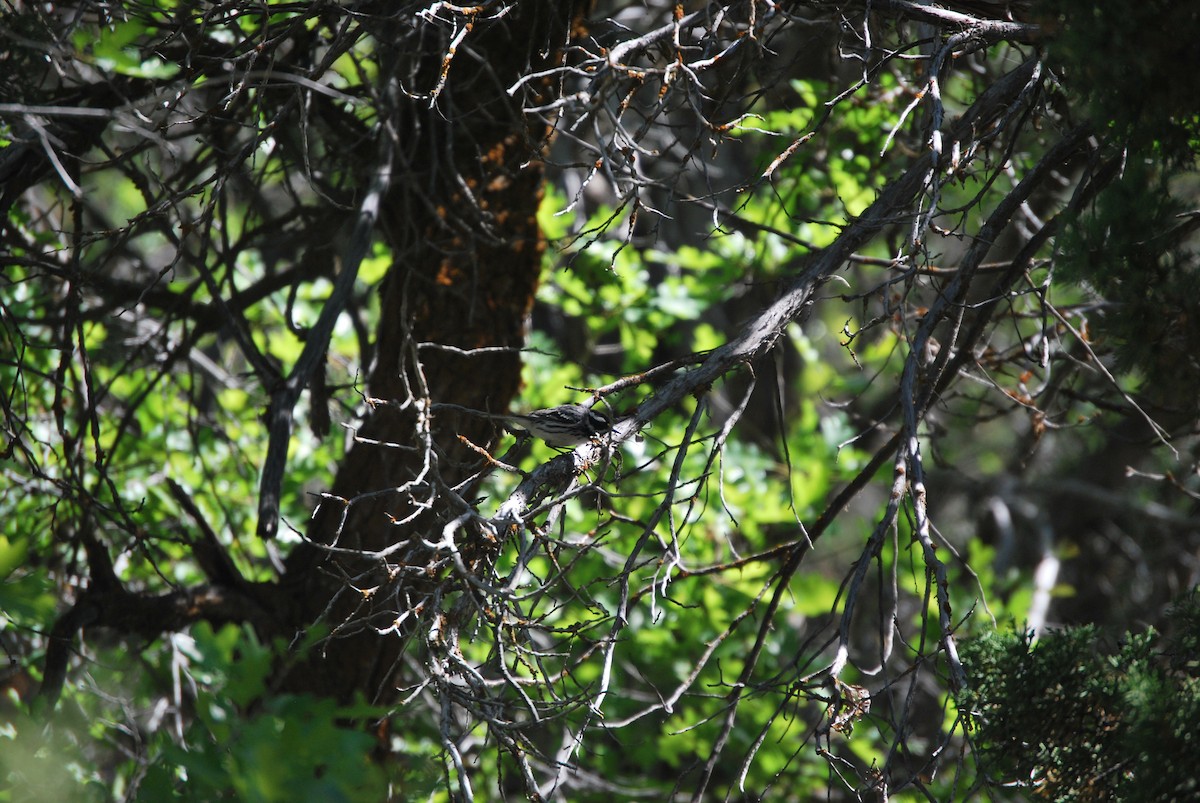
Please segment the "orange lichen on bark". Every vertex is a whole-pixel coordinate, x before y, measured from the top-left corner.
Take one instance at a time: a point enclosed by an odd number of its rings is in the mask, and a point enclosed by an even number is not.
[[[435,281],[438,285],[447,287],[456,284],[460,278],[461,272],[451,263],[447,260],[443,260],[440,265]]]

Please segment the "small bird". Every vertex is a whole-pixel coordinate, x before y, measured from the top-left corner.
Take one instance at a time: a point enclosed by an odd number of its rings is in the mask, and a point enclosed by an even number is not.
[[[610,430],[614,424],[608,416],[588,406],[573,403],[535,411],[527,414],[510,414],[494,417],[511,423],[524,429],[553,447],[562,448],[577,446]]]

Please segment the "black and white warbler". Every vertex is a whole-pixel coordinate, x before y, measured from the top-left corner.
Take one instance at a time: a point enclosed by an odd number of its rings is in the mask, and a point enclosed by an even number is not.
[[[609,417],[585,405],[573,403],[535,411],[528,414],[511,414],[500,417],[524,429],[553,447],[563,448],[576,446],[610,430],[613,424]]]

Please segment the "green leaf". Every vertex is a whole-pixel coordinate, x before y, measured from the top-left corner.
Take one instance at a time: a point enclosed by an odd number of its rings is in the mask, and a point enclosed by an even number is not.
[[[0,583],[0,625],[6,622],[11,622],[26,626],[49,626],[53,619],[58,605],[53,583],[39,571],[13,579],[7,579]]]
[[[24,562],[28,550],[29,538],[18,538],[10,541],[8,537],[0,536],[0,580],[6,579],[10,575]]]

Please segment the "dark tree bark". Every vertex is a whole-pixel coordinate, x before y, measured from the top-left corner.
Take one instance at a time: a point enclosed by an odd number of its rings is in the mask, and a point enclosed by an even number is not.
[[[376,407],[340,468],[331,494],[352,503],[322,503],[307,531],[312,542],[370,552],[439,531],[449,516],[446,497],[438,493],[432,507],[418,511],[420,492],[389,492],[431,474],[433,484],[454,488],[458,497],[472,496],[479,457],[463,440],[485,447],[495,441],[496,427],[485,417],[436,412],[429,430],[435,465],[420,443],[421,398],[478,410],[506,411],[520,384],[520,354],[545,249],[536,217],[544,174],[539,157],[551,130],[522,113],[527,99],[504,91],[524,75],[558,65],[585,4],[548,2],[522,3],[511,16],[481,24],[446,70],[441,50],[399,56],[418,63],[401,67],[426,87],[444,82],[435,101],[413,97],[398,111],[401,147],[397,179],[383,207],[381,225],[397,259],[383,284],[381,317],[367,390]],[[376,606],[347,595],[343,577],[324,566],[330,557],[319,545],[302,545],[289,556],[284,586],[292,591],[290,626],[302,629],[323,615],[340,630],[322,651],[288,675],[287,687],[349,700],[356,692],[385,699],[394,689],[388,678],[404,646],[403,639],[381,638],[371,625],[387,625],[396,615],[394,600],[405,598],[405,589],[392,587]],[[352,558],[342,567],[349,575],[387,586],[389,579]],[[557,87],[544,80],[538,88],[548,101]]]

